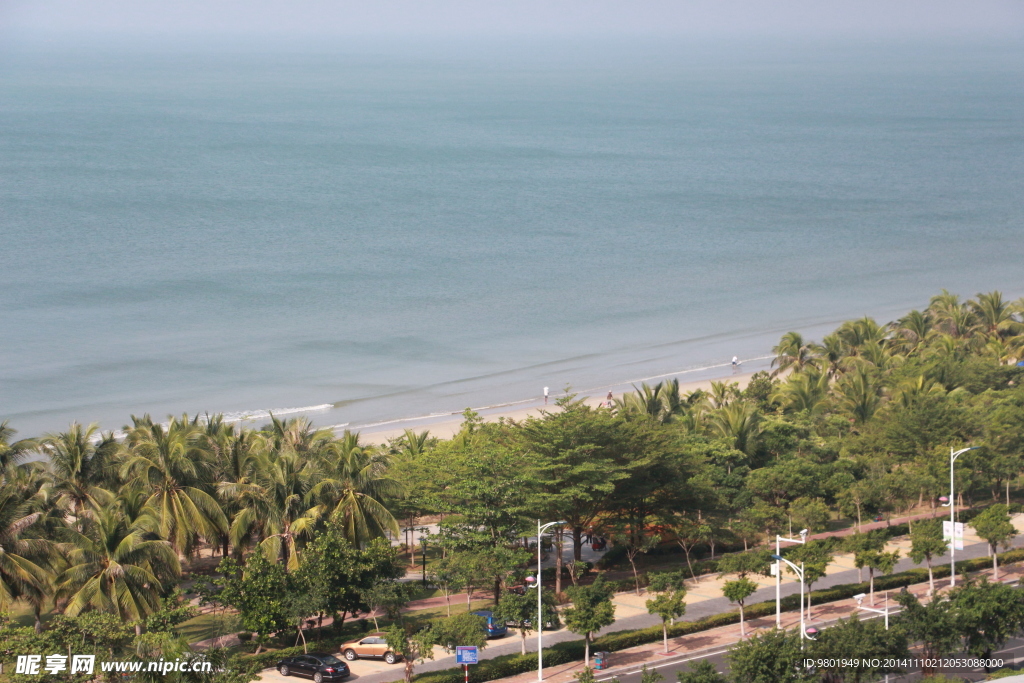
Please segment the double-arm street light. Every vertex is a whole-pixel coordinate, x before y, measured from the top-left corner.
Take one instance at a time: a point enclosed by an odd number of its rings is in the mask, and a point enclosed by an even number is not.
[[[975,450],[979,447],[969,447],[954,451],[951,447],[950,452],[950,492],[948,502],[943,503],[943,506],[949,506],[951,515],[950,540],[949,548],[951,569],[950,584],[951,588],[955,586],[955,559],[956,529],[955,510],[956,512],[954,489],[954,464],[957,458],[964,453]]]
[[[813,636],[817,633],[817,629],[806,629],[804,609],[804,597],[805,593],[804,588],[804,565],[803,561],[799,566],[777,554],[770,556],[778,562],[784,562],[798,575],[800,582],[800,598],[801,602],[800,615],[800,630],[801,640],[805,639],[816,640]],[[781,573],[781,564],[779,569]]]
[[[776,580],[776,628],[781,628],[781,565],[777,563],[775,572]],[[787,542],[804,544],[806,541],[808,530],[804,529],[799,532],[799,539],[781,537],[777,534],[776,539],[776,556],[781,557],[781,542]],[[803,603],[801,603],[801,613],[803,613]]]
[[[543,681],[543,627],[544,623],[543,619],[542,588],[542,560],[541,556],[542,536],[545,530],[554,526],[561,526],[568,523],[564,521],[558,521],[549,523],[542,525],[538,518],[537,525],[537,574],[535,583],[535,587],[537,591],[537,598],[538,608],[536,625],[538,644],[538,681]]]

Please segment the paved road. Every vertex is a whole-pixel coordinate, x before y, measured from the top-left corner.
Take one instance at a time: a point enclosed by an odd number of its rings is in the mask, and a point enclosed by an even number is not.
[[[710,615],[733,610],[735,606],[723,597],[688,604],[684,620],[693,621]],[[378,670],[362,673],[354,668],[352,677],[347,681],[363,683],[388,683],[402,678],[402,665],[396,664],[383,671]],[[490,641],[487,648],[480,652],[481,659],[520,652],[520,638],[511,630],[510,635],[502,639]],[[637,629],[660,624],[660,618],[649,614],[641,614],[617,620],[613,625],[602,630],[602,634],[616,631]],[[813,585],[816,590],[838,585],[859,582],[858,571],[854,569],[827,575]],[[967,546],[956,554],[957,562],[988,555],[988,546],[984,543],[975,543]],[[416,673],[447,669],[455,666],[453,655],[416,665]],[[558,642],[581,639],[576,635],[567,631],[544,634],[544,645],[549,646]],[[774,586],[757,591],[747,604],[775,599]],[[781,586],[782,597],[799,593],[799,583],[792,582]],[[920,566],[905,558],[898,562],[895,571],[902,571]],[[284,681],[276,672],[270,671],[264,673],[264,680],[279,683]],[[527,640],[527,651],[536,651],[537,640],[535,634]],[[1024,535],[1015,538],[1013,547],[1024,547]],[[674,680],[674,673],[667,679]]]

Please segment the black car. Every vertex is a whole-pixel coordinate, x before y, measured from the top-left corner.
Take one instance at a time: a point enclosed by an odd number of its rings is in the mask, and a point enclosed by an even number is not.
[[[346,663],[331,654],[323,653],[311,653],[302,655],[297,655],[280,660],[277,665],[278,671],[284,676],[295,675],[309,677],[317,683],[339,680],[349,677],[351,673]]]

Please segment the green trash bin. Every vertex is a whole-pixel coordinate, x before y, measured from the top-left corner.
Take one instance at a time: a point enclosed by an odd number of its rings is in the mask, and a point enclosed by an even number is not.
[[[609,668],[609,653],[605,651],[601,651],[599,652],[595,652],[595,670],[604,670]]]

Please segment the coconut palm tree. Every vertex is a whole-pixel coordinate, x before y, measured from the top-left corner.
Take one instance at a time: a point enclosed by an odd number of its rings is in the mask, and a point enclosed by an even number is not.
[[[252,541],[256,542],[270,561],[281,559],[290,572],[299,566],[298,543],[316,527],[318,517],[311,512],[307,500],[312,472],[312,464],[293,451],[287,450],[283,452],[272,451],[259,456],[251,483],[225,483],[220,486],[222,495],[236,496],[239,508],[232,521],[230,532],[232,546],[238,551]]]
[[[6,612],[17,599],[24,599],[39,607],[52,592],[52,569],[59,560],[54,545],[48,540],[35,536],[32,532],[42,517],[42,513],[34,509],[36,500],[22,488],[11,485],[5,480],[0,488],[0,612]],[[37,631],[41,629],[38,610],[36,610]]]
[[[31,439],[25,439],[17,441],[12,440],[17,431],[10,427],[8,421],[2,421],[0,425],[0,474],[6,472],[20,463],[33,451],[37,448],[37,443]]]
[[[48,456],[53,490],[57,497],[57,503],[76,521],[83,510],[90,505],[104,505],[111,502],[112,495],[104,486],[113,478],[115,461],[120,445],[110,433],[99,440],[95,439],[99,426],[94,423],[84,427],[73,422],[66,432],[46,435],[41,441],[40,450]]]
[[[935,329],[957,339],[962,338],[970,334],[974,321],[971,309],[967,304],[961,303],[958,296],[943,289],[942,293],[932,298],[929,304],[928,313],[933,317]]]
[[[880,386],[869,371],[860,368],[844,376],[837,384],[839,406],[846,412],[858,423],[862,424],[872,417],[881,404]]]
[[[397,536],[399,532],[398,523],[383,504],[385,497],[397,498],[405,494],[400,483],[386,474],[391,464],[391,456],[377,449],[359,445],[359,434],[346,430],[341,438],[332,443],[326,455],[318,460],[315,481],[308,498],[315,504],[315,514],[319,517],[329,516],[342,525],[350,542],[358,546],[389,531]]]
[[[772,394],[771,401],[780,403],[786,412],[801,412],[805,411],[809,414],[816,414],[824,408],[829,389],[829,375],[824,372],[808,370],[798,373],[792,373]]]
[[[90,608],[116,615],[126,623],[135,623],[136,633],[141,633],[141,620],[160,608],[161,585],[180,577],[180,564],[171,543],[153,537],[142,525],[132,522],[119,504],[85,510],[86,522],[83,531],[67,529],[64,535],[68,566],[57,578],[57,597],[68,600],[64,613],[72,617]]]
[[[181,420],[172,418],[167,426],[154,424],[148,416],[137,418],[133,417],[134,427],[129,431],[126,442],[128,451],[120,473],[130,485],[152,491],[147,503],[153,509],[158,522],[161,537],[169,540],[175,551],[185,556],[190,556],[200,538],[215,540],[228,531],[228,522],[216,499],[211,495],[214,468],[204,447],[205,442],[199,425],[185,416]]]
[[[227,442],[218,441],[216,448],[218,454],[215,460],[218,498],[226,517],[231,520],[231,528],[237,532],[232,534],[231,529],[221,537],[222,553],[225,557],[233,546],[239,558],[251,539],[251,534],[242,533],[237,536],[238,528],[252,529],[253,524],[245,519],[248,515],[255,514],[263,497],[257,478],[264,458],[269,452],[269,443],[264,434],[250,430],[242,430],[233,434]],[[241,516],[243,510],[254,505],[255,508]]]
[[[815,344],[805,342],[802,336],[798,332],[790,331],[783,335],[779,344],[772,348],[776,356],[771,362],[772,367],[777,367],[771,375],[775,376],[787,369],[800,370],[813,363],[816,358]]]
[[[895,348],[904,353],[912,353],[918,350],[932,332],[932,320],[930,315],[917,310],[912,310],[905,316],[892,325],[892,337],[891,342]]]
[[[744,401],[735,401],[711,413],[708,419],[708,427],[712,433],[729,439],[733,448],[750,456],[753,452],[757,438],[761,431],[760,414],[755,406]]]
[[[1002,339],[1015,334],[1021,330],[1022,324],[1015,318],[1012,304],[1004,300],[1000,291],[995,291],[988,293],[978,293],[976,301],[969,301],[968,305],[974,314],[976,330],[990,337]]]

